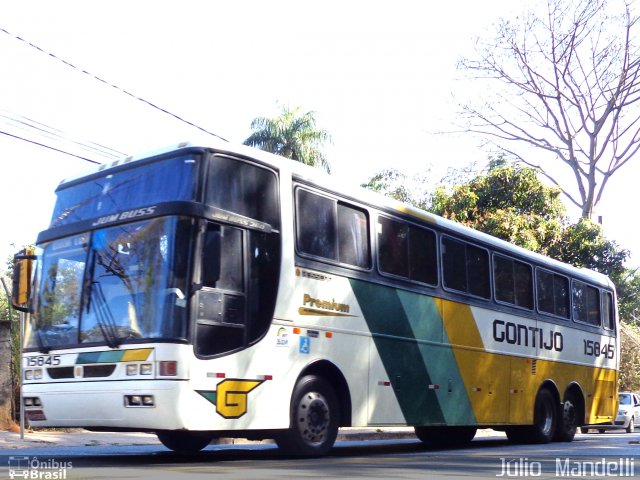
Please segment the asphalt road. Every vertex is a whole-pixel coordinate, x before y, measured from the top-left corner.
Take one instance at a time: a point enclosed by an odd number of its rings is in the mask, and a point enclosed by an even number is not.
[[[33,448],[0,452],[0,479],[13,478],[166,479],[188,478],[281,480],[286,479],[415,479],[542,478],[565,478],[640,477],[640,460],[636,463],[636,457],[640,457],[640,434],[626,434],[610,432],[605,434],[578,434],[574,442],[543,445],[514,445],[507,442],[502,434],[475,439],[467,448],[441,450],[427,449],[414,440],[338,442],[328,457],[317,459],[298,459],[285,457],[272,445],[213,445],[196,455],[181,455],[173,453],[158,445],[55,447]]]

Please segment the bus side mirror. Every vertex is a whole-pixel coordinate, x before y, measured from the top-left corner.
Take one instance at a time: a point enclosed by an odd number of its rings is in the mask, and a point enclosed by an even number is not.
[[[14,309],[23,312],[29,312],[28,305],[31,293],[31,284],[33,263],[36,258],[32,248],[27,248],[14,256],[13,265],[13,272],[12,305]]]

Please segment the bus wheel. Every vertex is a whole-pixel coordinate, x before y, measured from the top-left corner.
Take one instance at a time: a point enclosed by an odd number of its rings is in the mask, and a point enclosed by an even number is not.
[[[556,403],[552,393],[547,389],[541,389],[536,398],[534,408],[534,424],[531,426],[521,426],[507,427],[506,432],[507,436],[510,441],[516,443],[529,443],[540,444],[552,442],[557,426],[557,412]]]
[[[561,412],[555,433],[554,440],[564,442],[569,442],[573,440],[577,431],[579,421],[577,412],[573,398],[569,397],[562,405]]]
[[[339,410],[337,398],[330,384],[320,376],[308,375],[299,380],[293,392],[290,414],[290,428],[277,435],[275,440],[279,448],[289,454],[299,456],[322,456],[329,452],[337,438],[339,419]]]
[[[185,453],[192,453],[200,451],[210,443],[213,438],[211,434],[204,432],[174,431],[160,431],[156,433],[158,438],[165,447],[176,452]]]
[[[462,446],[467,444],[472,441],[477,431],[477,427],[465,426],[453,426],[449,427],[439,426],[415,426],[414,429],[417,437],[426,445],[432,447],[443,447]]]

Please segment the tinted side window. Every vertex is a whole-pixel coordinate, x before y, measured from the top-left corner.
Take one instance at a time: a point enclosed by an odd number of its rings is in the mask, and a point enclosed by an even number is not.
[[[469,293],[485,298],[490,298],[489,263],[488,251],[467,244],[467,265]]]
[[[384,217],[378,217],[378,254],[380,270],[387,273],[408,278],[409,264],[408,256],[409,230],[408,225],[388,219]]]
[[[569,283],[566,277],[541,269],[536,269],[536,285],[538,309],[541,312],[569,319]]]
[[[378,217],[378,250],[379,266],[381,271],[413,280],[433,285],[437,284],[437,266],[436,237],[434,232],[416,226],[410,225],[383,217]]]
[[[466,251],[465,244],[448,238],[442,238],[443,281],[445,286],[458,291],[467,292],[466,256]]]
[[[370,267],[370,261],[368,217],[366,212],[333,199],[312,193],[302,189],[296,189],[296,209],[297,245],[300,252],[338,262],[365,268]]]
[[[435,232],[417,227],[410,227],[409,256],[409,278],[418,281],[432,285],[437,285],[438,279],[436,237]]]
[[[530,266],[524,263],[497,255],[494,258],[494,280],[496,300],[528,309],[533,309],[533,279],[532,270]]]
[[[211,158],[206,191],[206,202],[210,205],[267,223],[277,229],[279,228],[277,181],[274,173],[264,168],[242,161],[223,156],[217,155]]]
[[[481,297],[486,298],[490,298],[489,267],[489,259],[487,251],[469,244],[448,238],[443,238],[442,245],[444,283],[446,287]]]
[[[607,292],[602,292],[602,308],[603,326],[610,330],[614,330],[615,326],[615,320],[613,306],[613,298],[611,293]]]
[[[368,224],[366,212],[338,203],[337,207],[338,225],[338,259],[340,262],[361,267],[369,267],[369,257]]]
[[[597,289],[580,282],[573,282],[572,294],[573,304],[573,317],[575,321],[586,323],[596,326],[600,326],[600,297]]]
[[[298,231],[297,238],[299,251],[312,255],[337,260],[336,245],[335,202],[328,198],[320,196],[298,188],[297,193],[297,225]]]

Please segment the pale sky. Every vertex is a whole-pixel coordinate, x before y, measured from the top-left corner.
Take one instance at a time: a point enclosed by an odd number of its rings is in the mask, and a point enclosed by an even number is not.
[[[488,29],[515,2],[500,0],[443,2],[411,1],[216,1],[65,1],[3,2],[0,6],[0,30],[0,51],[0,131],[24,137],[101,161],[110,160],[82,150],[70,141],[63,142],[35,134],[33,129],[5,118],[21,116],[59,130],[73,140],[96,143],[129,155],[188,140],[206,144],[211,137],[79,71],[85,70],[233,142],[240,142],[250,134],[249,124],[254,117],[276,115],[279,103],[317,112],[318,125],[331,133],[333,141],[327,153],[334,174],[361,183],[384,168],[394,167],[409,172],[430,169],[436,182],[445,174],[447,167],[460,167],[471,162],[485,162],[488,152],[479,147],[480,140],[467,136],[442,136],[432,133],[449,129],[457,111],[452,96],[460,87],[455,66],[458,59],[472,51],[474,38]],[[55,188],[61,179],[92,167],[87,162],[0,134],[0,202],[1,208],[0,261],[34,239],[47,226],[53,206]],[[632,165],[612,179],[598,213],[604,216],[605,235],[636,253],[632,263],[640,257],[640,243],[626,204],[635,186],[630,182],[639,177],[640,166]],[[77,67],[73,69],[48,55],[52,53]],[[46,55],[14,37],[18,36],[38,46]]]

